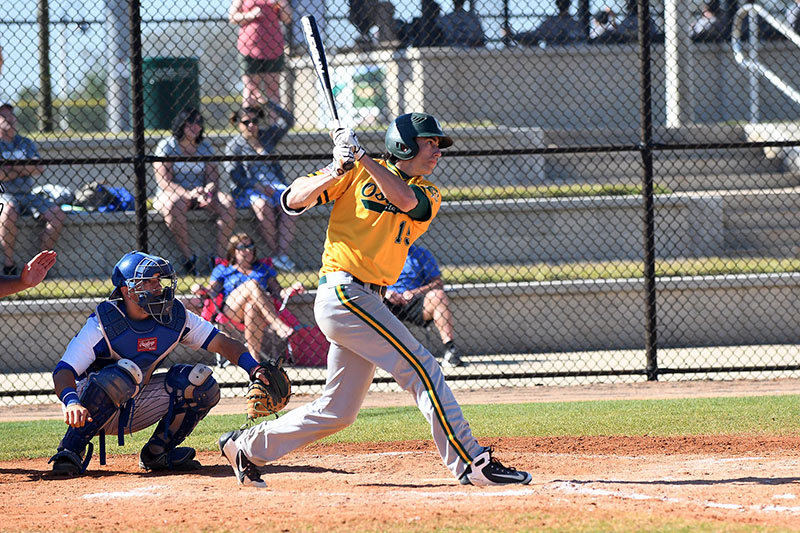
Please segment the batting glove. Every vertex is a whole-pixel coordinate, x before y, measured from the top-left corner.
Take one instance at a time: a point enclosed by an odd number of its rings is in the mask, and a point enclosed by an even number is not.
[[[354,160],[359,161],[364,156],[366,152],[361,146],[356,135],[355,131],[350,128],[338,128],[331,133],[335,146],[342,147],[349,147],[354,157]]]
[[[351,168],[354,161],[354,155],[349,146],[336,146],[333,150],[333,160],[329,168],[334,173],[339,176],[343,175],[346,172],[345,165]]]

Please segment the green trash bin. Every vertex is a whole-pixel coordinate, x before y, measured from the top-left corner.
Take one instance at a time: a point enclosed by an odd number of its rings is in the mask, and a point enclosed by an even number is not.
[[[143,59],[143,82],[144,120],[145,128],[152,129],[170,129],[172,120],[183,109],[187,107],[199,108],[200,100],[198,59],[185,57],[150,57]]]

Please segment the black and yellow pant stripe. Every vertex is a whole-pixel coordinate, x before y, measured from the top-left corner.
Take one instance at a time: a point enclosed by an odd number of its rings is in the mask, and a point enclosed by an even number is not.
[[[453,429],[445,414],[443,406],[431,379],[424,367],[414,356],[412,351],[405,346],[397,337],[380,322],[359,306],[348,296],[346,286],[340,285],[335,288],[336,295],[340,303],[375,331],[395,348],[400,355],[409,363],[423,384],[432,403],[436,418],[446,434],[449,442],[459,456],[465,463],[470,464],[472,459],[461,442],[457,438]]]

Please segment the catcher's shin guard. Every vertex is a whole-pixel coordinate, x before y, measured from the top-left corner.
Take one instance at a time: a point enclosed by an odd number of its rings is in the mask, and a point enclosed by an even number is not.
[[[185,457],[185,453],[173,453],[176,448],[219,401],[220,391],[218,383],[213,379],[210,368],[203,364],[191,365],[179,364],[172,367],[168,372],[165,381],[165,386],[170,395],[170,404],[166,416],[160,420],[152,436],[143,449],[141,457],[154,458],[149,461],[141,461],[145,468],[150,468],[148,463],[159,465],[165,462],[167,469],[179,468],[182,462],[189,463],[178,459]]]
[[[78,456],[82,456],[87,445],[119,408],[123,404],[134,395],[137,389],[137,385],[127,373],[116,365],[111,365],[92,375],[89,380],[80,397],[80,404],[88,410],[93,420],[80,428],[69,427],[58,448],[59,453],[66,450]],[[82,470],[87,466],[92,454],[87,454]],[[60,454],[56,454],[53,458],[54,461]]]

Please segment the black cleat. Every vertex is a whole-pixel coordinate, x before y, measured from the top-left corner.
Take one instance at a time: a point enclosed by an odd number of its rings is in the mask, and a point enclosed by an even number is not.
[[[262,480],[261,475],[256,465],[249,461],[243,452],[237,448],[235,441],[241,434],[240,429],[223,434],[219,439],[219,447],[223,456],[229,461],[237,478],[239,485],[251,487],[262,488],[266,488],[266,483]]]
[[[491,456],[492,452],[492,448],[486,448],[483,452],[474,459],[460,479],[460,483],[464,485],[494,486],[498,485],[521,484],[528,485],[533,477],[529,473],[515,470],[515,468],[503,466],[499,461]]]
[[[53,463],[53,467],[52,471],[54,475],[61,476],[76,476],[82,474],[83,472],[82,460],[79,455],[69,450],[64,449],[57,452],[47,463]]]
[[[177,471],[189,471],[201,468],[201,464],[194,459],[196,453],[194,449],[189,447],[179,447],[154,457],[149,451],[146,445],[140,453],[139,466],[146,471],[162,471],[166,470]]]

